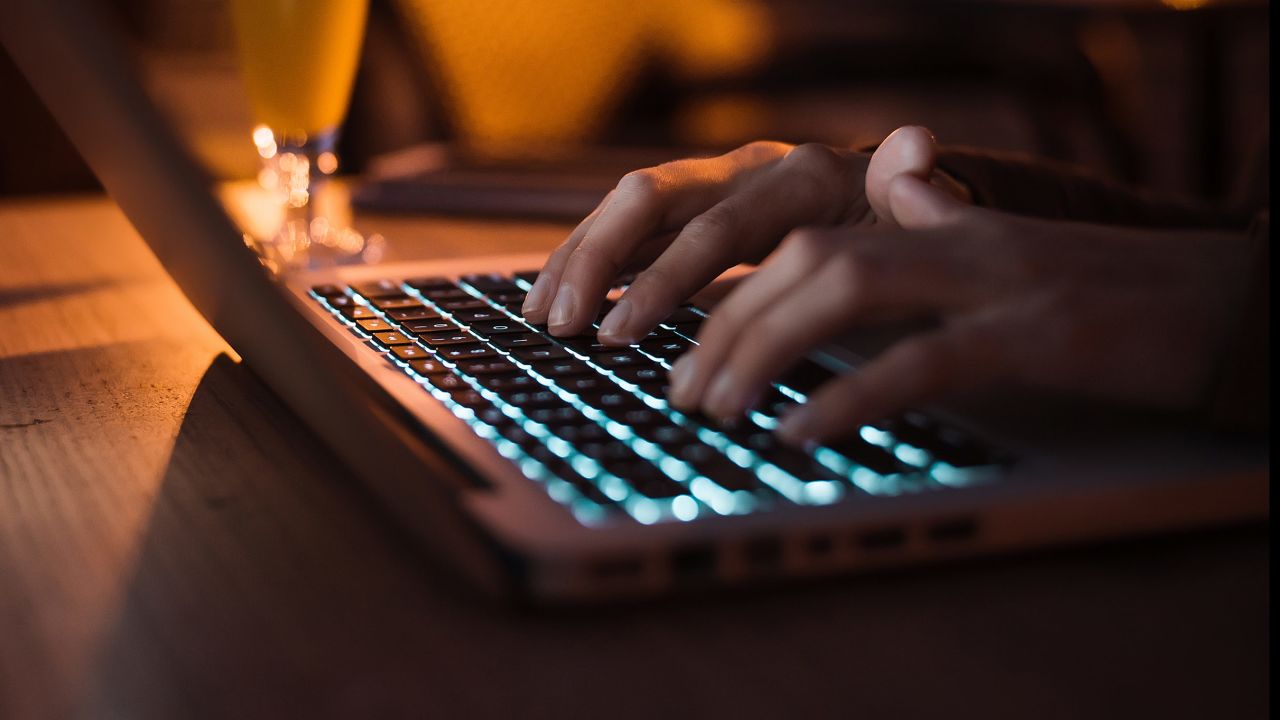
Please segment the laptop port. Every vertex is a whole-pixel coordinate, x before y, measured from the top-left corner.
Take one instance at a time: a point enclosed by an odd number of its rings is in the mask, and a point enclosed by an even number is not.
[[[752,570],[765,571],[773,570],[781,565],[783,550],[781,539],[777,537],[758,537],[746,542],[743,549],[746,561]]]
[[[710,580],[715,577],[717,559],[715,546],[710,545],[695,545],[678,549],[673,552],[671,558],[672,571],[675,582],[682,584],[699,584]]]
[[[977,535],[978,525],[975,518],[967,517],[952,518],[937,522],[929,526],[926,530],[926,535],[930,541],[941,543],[950,543],[971,540]]]
[[[877,551],[893,549],[901,547],[906,544],[906,532],[900,527],[878,529],[860,533],[855,540],[858,546],[862,549],[872,551]]]
[[[589,565],[588,572],[593,579],[604,581],[618,580],[638,576],[644,567],[640,557],[622,557],[598,560]]]

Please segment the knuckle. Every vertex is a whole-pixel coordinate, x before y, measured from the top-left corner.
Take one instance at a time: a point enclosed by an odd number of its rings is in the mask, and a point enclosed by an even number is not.
[[[792,146],[774,141],[758,140],[746,144],[734,150],[731,154],[741,155],[752,160],[767,160],[782,155],[789,151]]]
[[[777,345],[778,341],[795,335],[797,326],[794,317],[786,317],[777,312],[767,313],[755,324],[757,338],[767,338],[770,345]]]
[[[919,386],[931,390],[938,388],[947,379],[947,368],[951,366],[950,358],[954,358],[957,354],[953,338],[920,338],[904,343],[899,357],[903,370],[916,378]]]
[[[828,200],[834,200],[839,188],[846,184],[845,165],[840,156],[833,148],[817,143],[807,143],[793,147],[779,164],[779,171],[785,174],[790,190],[799,197],[817,199],[836,208],[838,203],[827,203]]]
[[[735,232],[738,225],[737,219],[731,211],[721,205],[716,205],[696,217],[687,224],[684,239],[699,242],[703,242],[713,239],[719,241],[725,240]]]
[[[705,319],[698,332],[698,341],[703,345],[718,345],[734,336],[742,324],[741,312],[733,302],[726,302],[720,305]]]
[[[1041,320],[1047,327],[1048,333],[1061,352],[1074,356],[1091,350],[1097,337],[1096,329],[1099,319],[1082,310],[1085,304],[1080,289],[1067,285],[1061,285],[1049,292],[1044,299],[1041,312]]]
[[[728,213],[720,212],[709,212],[692,220],[673,246],[685,260],[686,267],[722,266],[730,264],[735,255],[732,238],[735,238],[734,224]]]
[[[879,276],[883,262],[876,254],[864,248],[852,244],[833,256],[831,260],[838,274],[844,277],[848,286],[861,287],[869,284]]]
[[[780,247],[787,252],[808,256],[827,252],[831,244],[828,233],[820,229],[808,227],[803,227],[791,231],[784,240]]]
[[[623,268],[621,262],[595,244],[581,243],[572,253],[569,259],[570,263],[596,271],[604,271],[611,278],[621,273]]]
[[[1047,269],[1035,243],[1022,242],[1011,236],[1007,229],[995,229],[988,242],[988,252],[983,254],[989,259],[991,272],[1009,289],[1039,284],[1046,274]]]
[[[793,147],[787,154],[784,159],[787,164],[795,167],[826,171],[834,169],[839,163],[839,158],[836,152],[831,147],[818,143],[804,143]]]
[[[630,298],[637,300],[643,300],[645,304],[661,303],[672,296],[681,292],[680,281],[669,268],[661,264],[654,264],[639,274],[631,284],[628,294]]]
[[[734,328],[739,326],[735,309],[730,305],[726,304],[718,308],[708,316],[702,324],[698,334],[698,339],[701,345],[716,345],[725,338],[732,336]]]
[[[631,197],[642,198],[650,198],[657,195],[661,186],[661,172],[656,168],[646,168],[629,172],[620,179],[617,185],[616,192]]]

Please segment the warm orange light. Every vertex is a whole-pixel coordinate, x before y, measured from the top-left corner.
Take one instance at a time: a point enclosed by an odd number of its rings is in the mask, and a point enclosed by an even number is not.
[[[338,167],[338,160],[336,155],[330,151],[326,151],[319,154],[316,160],[317,167],[321,173],[328,175],[335,173]]]
[[[1197,9],[1208,5],[1211,0],[1161,0],[1162,4],[1173,9],[1184,11]]]
[[[269,159],[275,156],[278,150],[273,131],[267,125],[257,125],[253,130],[252,135],[253,141],[257,149],[259,156],[264,159]]]
[[[703,77],[737,70],[761,59],[769,47],[768,21],[757,0],[491,0],[484,2],[458,2],[454,0],[405,0],[414,25],[439,72],[448,107],[463,140],[474,149],[498,155],[542,154],[591,139],[615,104],[628,90],[643,62],[654,56],[683,75]]]
[[[346,112],[363,37],[368,0],[234,0],[230,5],[242,72],[256,119],[272,128],[282,137],[291,138],[334,130],[341,122]]]

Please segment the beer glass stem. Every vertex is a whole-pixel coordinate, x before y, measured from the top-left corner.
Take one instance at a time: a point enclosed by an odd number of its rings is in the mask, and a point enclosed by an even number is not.
[[[279,142],[279,157],[277,164],[288,210],[288,223],[292,226],[299,225],[305,237],[311,240],[321,240],[327,228],[317,227],[317,220],[325,216],[319,205],[323,202],[325,187],[330,175],[336,170],[336,158],[334,151],[337,134],[336,129],[324,132],[299,137],[283,136]]]

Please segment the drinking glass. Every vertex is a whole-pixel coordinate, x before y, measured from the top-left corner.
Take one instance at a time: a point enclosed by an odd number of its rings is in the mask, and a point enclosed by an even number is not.
[[[359,257],[369,248],[364,238],[336,216],[327,181],[337,168],[335,142],[348,106],[364,33],[369,0],[231,0],[231,12],[241,67],[255,120],[253,140],[264,163],[258,182],[276,193],[283,210],[278,231],[268,242],[268,260],[290,264],[348,260]]]

